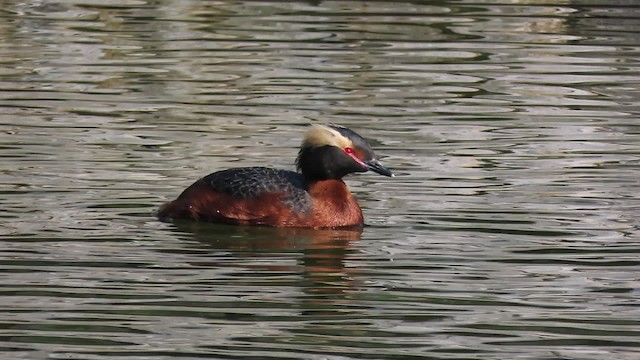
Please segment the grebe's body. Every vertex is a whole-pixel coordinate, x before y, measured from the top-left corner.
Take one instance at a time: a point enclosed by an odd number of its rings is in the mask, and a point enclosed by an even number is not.
[[[198,180],[184,191],[176,200],[166,203],[160,208],[158,215],[161,220],[187,219],[217,223],[284,227],[328,228],[363,225],[363,216],[360,207],[342,179],[346,174],[371,170],[386,176],[394,176],[391,172],[379,163],[367,142],[353,131],[336,125],[314,125],[306,134],[296,162],[299,172],[259,167],[235,168],[212,173]]]

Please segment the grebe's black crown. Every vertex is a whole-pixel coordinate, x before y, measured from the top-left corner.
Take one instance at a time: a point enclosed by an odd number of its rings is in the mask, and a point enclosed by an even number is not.
[[[355,132],[345,127],[331,123],[327,125],[333,129],[337,131],[342,135],[352,141],[354,147],[363,150],[367,150],[366,155],[370,157],[362,160],[367,160],[375,158],[373,151],[365,138],[364,138]]]

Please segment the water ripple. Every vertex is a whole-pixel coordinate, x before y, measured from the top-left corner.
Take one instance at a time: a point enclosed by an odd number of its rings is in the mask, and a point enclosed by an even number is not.
[[[587,2],[354,2],[218,2],[121,0],[107,3],[80,0],[59,2],[7,2],[0,15],[0,151],[2,155],[0,215],[1,262],[3,269],[0,350],[15,359],[50,358],[126,359],[143,358],[479,359],[492,358],[553,359],[636,359],[639,350],[637,313],[638,283],[638,155],[638,6],[622,0],[596,6]],[[398,176],[390,180],[364,174],[347,179],[361,203],[368,223],[363,232],[251,229],[199,224],[163,224],[152,217],[156,208],[200,176],[225,167],[263,165],[292,169],[301,133],[309,122],[336,122],[361,132]]]

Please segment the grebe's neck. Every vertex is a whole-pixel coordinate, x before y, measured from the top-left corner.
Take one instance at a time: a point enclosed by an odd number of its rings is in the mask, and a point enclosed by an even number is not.
[[[314,208],[316,211],[314,218],[321,220],[325,227],[340,227],[347,226],[362,225],[364,221],[361,208],[345,183],[340,179],[328,179],[312,182],[309,186],[308,191],[314,203]]]

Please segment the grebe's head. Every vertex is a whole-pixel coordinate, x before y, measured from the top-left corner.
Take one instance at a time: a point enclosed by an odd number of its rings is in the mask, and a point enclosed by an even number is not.
[[[297,169],[308,178],[316,180],[331,179],[339,179],[350,173],[372,171],[385,176],[394,176],[392,172],[380,163],[367,141],[362,137],[348,128],[333,124],[323,125],[314,124],[306,133],[296,161]]]

